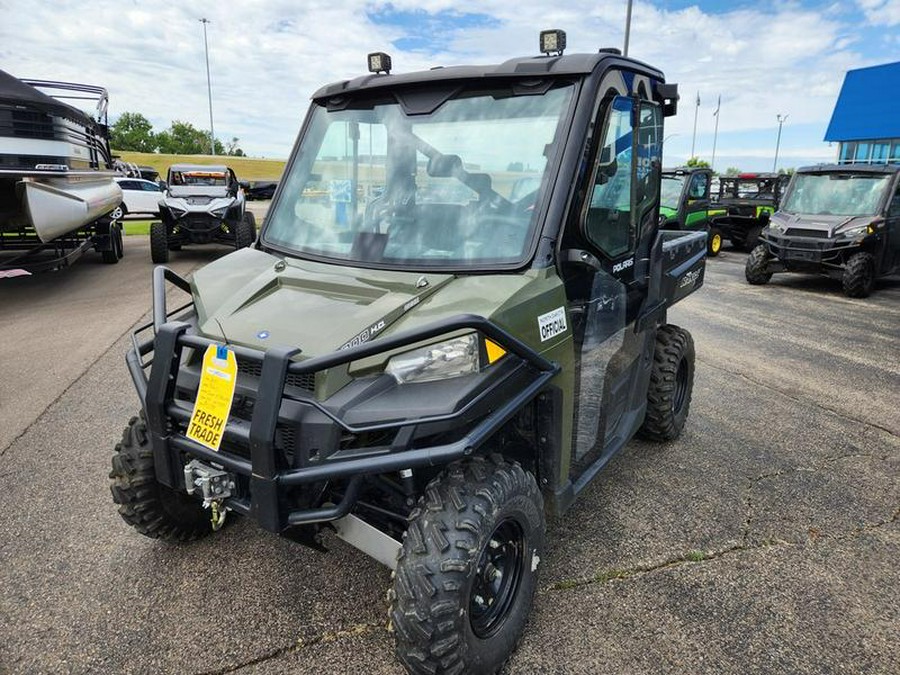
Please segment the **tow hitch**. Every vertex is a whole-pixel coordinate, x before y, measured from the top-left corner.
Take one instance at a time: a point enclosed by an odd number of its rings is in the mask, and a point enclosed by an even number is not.
[[[211,523],[213,531],[218,531],[224,524],[228,508],[224,504],[224,500],[232,495],[232,491],[235,487],[235,481],[233,476],[225,471],[203,463],[195,459],[188,463],[184,468],[185,487],[188,494],[200,494],[203,498],[203,507],[211,509]]]

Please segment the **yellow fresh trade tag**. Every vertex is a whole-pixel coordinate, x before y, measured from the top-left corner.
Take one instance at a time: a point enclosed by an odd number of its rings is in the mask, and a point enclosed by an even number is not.
[[[224,430],[230,411],[236,382],[237,366],[234,352],[225,346],[217,345],[210,345],[204,354],[199,389],[188,428],[187,437],[215,451],[219,450]]]

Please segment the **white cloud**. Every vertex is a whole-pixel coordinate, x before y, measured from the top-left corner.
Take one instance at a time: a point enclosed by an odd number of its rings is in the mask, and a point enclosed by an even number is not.
[[[857,0],[857,4],[864,13],[868,21],[874,25],[892,27],[900,24],[900,0]]]
[[[625,4],[572,0],[563,6],[528,0],[513,3],[497,0],[394,0],[390,3],[370,0],[243,0],[239,2],[165,4],[155,0],[93,0],[76,3],[47,0],[0,0],[0,65],[16,76],[90,82],[109,88],[113,116],[125,111],[143,112],[160,131],[176,118],[207,129],[208,113],[201,16],[209,18],[209,49],[216,133],[222,141],[237,135],[243,148],[252,155],[287,156],[312,94],[322,84],[364,73],[366,53],[380,49],[392,53],[396,72],[461,63],[487,63],[537,51],[537,31],[554,26],[568,31],[569,53],[623,44]],[[669,80],[681,83],[682,113],[668,124],[667,133],[677,133],[681,142],[692,133],[694,92],[701,91],[700,133],[712,136],[714,98],[722,94],[721,133],[775,127],[775,114],[789,112],[794,124],[826,125],[846,70],[869,64],[854,50],[853,28],[842,24],[838,9],[806,10],[794,3],[769,9],[740,9],[722,14],[707,14],[695,6],[671,12],[640,1],[634,8],[631,56],[661,66]],[[405,35],[398,26],[372,24],[365,12],[389,6],[397,10],[418,10],[484,14],[496,18],[495,26],[451,32],[446,50],[434,55],[396,50],[391,43]],[[859,0],[868,16],[893,18],[899,0]]]

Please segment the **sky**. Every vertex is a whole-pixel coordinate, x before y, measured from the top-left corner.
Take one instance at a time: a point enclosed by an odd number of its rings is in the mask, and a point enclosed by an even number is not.
[[[0,0],[0,68],[18,77],[71,81],[105,86],[109,92],[111,122],[124,111],[143,113],[159,132],[176,119],[208,130],[209,117],[202,17],[207,25],[215,136],[224,143],[235,137],[249,156],[287,158],[315,89],[324,84],[365,73],[367,52],[386,51],[392,56],[394,73],[445,65],[498,63],[511,57],[536,54],[539,31],[555,27],[567,31],[568,53],[593,52],[599,47],[623,46],[627,0],[570,0],[552,5],[544,0],[393,0],[253,0],[173,3],[162,0]],[[721,97],[714,169],[736,167],[746,171],[772,170],[780,115],[784,117],[778,167],[793,167],[835,159],[837,149],[822,140],[847,70],[900,60],[900,0],[849,0],[829,2],[806,0],[698,0],[634,1],[629,55],[663,69],[668,82],[678,82],[681,99],[678,116],[666,120],[665,165],[677,165],[694,155],[712,161],[717,101]],[[697,111],[697,135],[692,134]]]

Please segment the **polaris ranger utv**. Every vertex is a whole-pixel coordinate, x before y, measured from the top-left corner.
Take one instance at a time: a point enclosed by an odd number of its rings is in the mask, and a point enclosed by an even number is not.
[[[814,272],[841,280],[844,292],[850,297],[863,298],[871,293],[877,278],[900,270],[900,165],[821,165],[799,169],[788,187],[780,210],[773,215],[760,238],[761,242],[747,258],[745,274],[749,284],[765,284],[777,272]]]
[[[677,89],[655,68],[621,56],[617,49],[563,56],[564,32],[542,33],[542,56],[511,59],[498,65],[454,67],[391,76],[387,54],[370,54],[368,75],[317,90],[257,243],[199,269],[188,282],[162,266],[155,269],[153,322],[137,332],[126,361],[143,407],[114,450],[111,489],[122,518],[144,535],[185,542],[214,532],[229,512],[252,518],[263,528],[320,547],[328,529],[395,570],[389,613],[399,659],[413,673],[485,673],[497,671],[515,648],[527,620],[544,554],[545,514],[562,514],[605,465],[636,433],[659,442],[677,438],[688,416],[694,372],[694,346],[689,332],[666,322],[667,309],[702,285],[705,267],[705,233],[658,230],[662,118],[676,113]],[[168,283],[191,295],[187,305],[169,311],[165,301]]]
[[[710,191],[713,173],[711,169],[699,167],[681,167],[670,169],[663,169],[661,182],[660,225],[661,229],[707,231],[707,254],[711,257],[717,256],[721,250],[722,234],[718,228],[710,225],[710,219],[726,214],[726,208],[710,208]]]
[[[159,205],[161,221],[150,223],[151,260],[155,263],[164,263],[168,261],[170,250],[180,250],[184,244],[203,244],[215,242],[232,245],[239,249],[251,245],[256,235],[255,215],[245,209],[245,195],[232,169],[224,166],[190,165],[172,165],[167,172],[167,188]]]
[[[715,206],[725,211],[712,218],[711,224],[721,235],[729,239],[733,246],[739,250],[750,251],[757,245],[760,232],[765,228],[770,217],[778,208],[782,192],[790,177],[788,174],[762,173],[749,173],[736,176],[720,176],[719,181],[719,191],[714,200]]]

